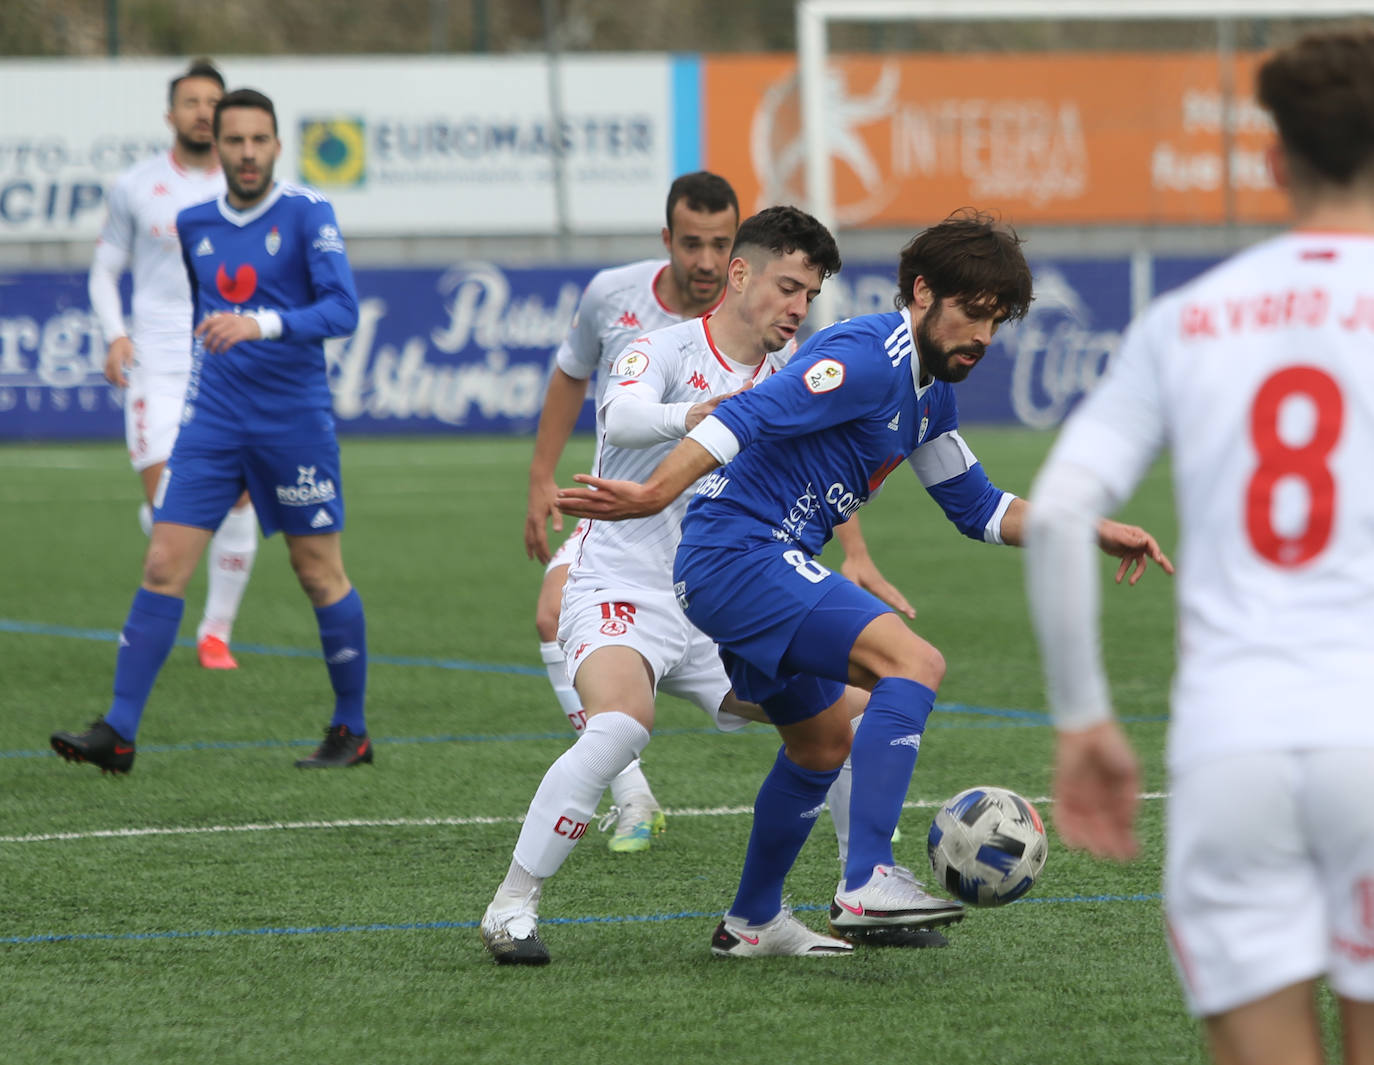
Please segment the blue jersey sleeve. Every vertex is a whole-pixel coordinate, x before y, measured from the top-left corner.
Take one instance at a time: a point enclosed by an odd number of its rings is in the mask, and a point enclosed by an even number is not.
[[[714,416],[736,437],[742,449],[763,440],[798,437],[853,420],[872,410],[876,398],[885,396],[889,388],[890,368],[886,356],[842,333],[818,333],[783,369],[753,388],[727,400],[715,409]]]
[[[297,341],[313,341],[348,335],[355,330],[358,322],[358,304],[353,278],[332,206],[326,200],[318,200],[300,212],[301,229],[298,235],[304,246],[313,300],[305,306],[281,310],[282,339]]]
[[[962,474],[927,488],[928,493],[939,505],[949,519],[964,535],[981,541],[987,539],[986,529],[1000,507],[1005,493],[991,482],[980,463],[976,463]]]

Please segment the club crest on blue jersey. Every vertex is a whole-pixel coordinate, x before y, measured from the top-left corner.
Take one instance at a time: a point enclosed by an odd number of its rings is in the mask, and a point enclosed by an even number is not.
[[[281,248],[281,237],[278,227],[273,226],[270,230],[265,239],[265,247],[269,255],[275,256]]]

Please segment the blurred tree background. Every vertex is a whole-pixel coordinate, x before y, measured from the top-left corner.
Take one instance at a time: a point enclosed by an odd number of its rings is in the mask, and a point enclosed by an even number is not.
[[[502,54],[544,49],[552,25],[555,46],[570,52],[674,51],[693,52],[792,51],[795,47],[795,0],[325,0],[0,0],[0,57],[98,56],[333,54]],[[1120,47],[1174,49],[1213,48],[1216,32],[1210,21],[1117,22],[936,22],[836,27],[832,49],[863,51],[929,50],[959,52]],[[1245,19],[1237,22],[1236,42],[1239,47],[1263,47],[1288,28],[1282,20]]]

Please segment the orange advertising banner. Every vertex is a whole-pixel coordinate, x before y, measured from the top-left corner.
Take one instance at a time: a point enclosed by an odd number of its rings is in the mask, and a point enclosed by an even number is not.
[[[1281,222],[1286,205],[1269,177],[1264,152],[1273,139],[1272,123],[1252,99],[1258,54],[1237,55],[1231,75],[1234,103],[1226,109],[1221,65],[1215,52],[943,55],[831,56],[828,76],[828,142],[834,174],[837,223],[844,228],[925,225],[964,205],[995,211],[1016,224]],[[704,164],[732,181],[746,213],[779,202],[803,203],[805,181],[796,57],[779,55],[707,56],[704,65]],[[1225,117],[1230,127],[1229,196],[1227,190]]]

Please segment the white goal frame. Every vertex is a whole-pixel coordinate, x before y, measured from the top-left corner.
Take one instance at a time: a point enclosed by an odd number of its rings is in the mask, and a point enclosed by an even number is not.
[[[1224,22],[1243,17],[1287,17],[1320,18],[1374,14],[1374,0],[1134,0],[961,0],[955,5],[949,0],[796,0],[796,31],[804,158],[805,201],[808,211],[834,231],[835,215],[833,168],[826,136],[825,68],[828,61],[830,24],[848,22],[950,21],[1155,20],[1169,19]],[[830,292],[823,289],[812,316],[823,323],[829,321]]]

